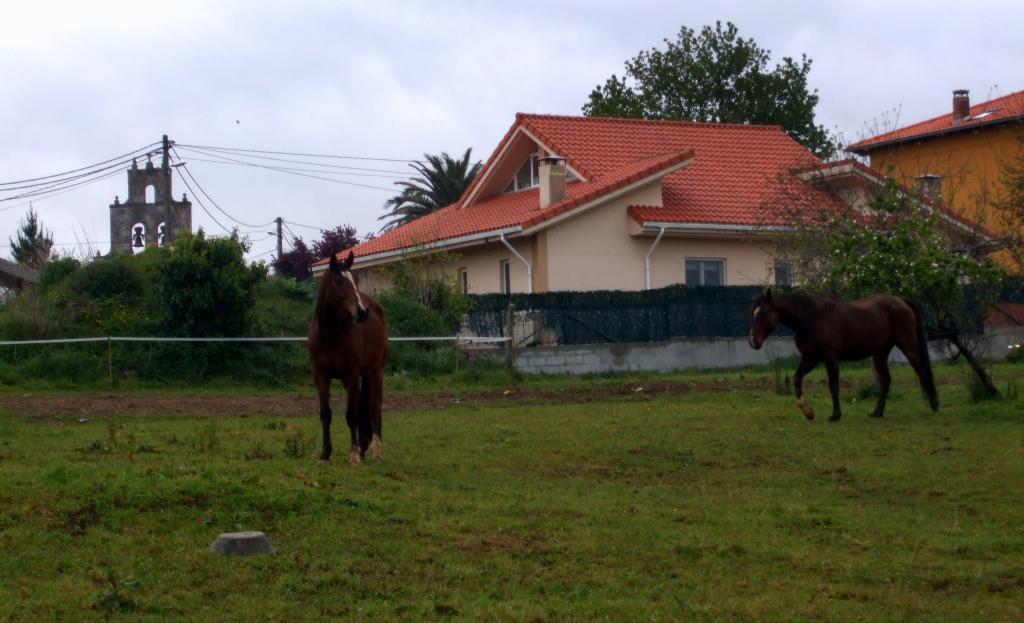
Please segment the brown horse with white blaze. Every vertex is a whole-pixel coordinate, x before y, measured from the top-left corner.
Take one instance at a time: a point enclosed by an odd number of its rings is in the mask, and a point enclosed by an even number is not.
[[[347,393],[346,419],[351,435],[350,463],[360,465],[369,447],[374,460],[382,460],[382,404],[384,368],[388,353],[387,323],[384,311],[372,297],[359,291],[357,279],[350,269],[355,257],[350,250],[346,260],[340,261],[332,254],[329,266],[321,278],[315,311],[308,334],[308,345],[313,371],[313,378],[319,395],[320,413],[323,434],[321,460],[328,461],[332,453],[330,430],[332,415],[330,404],[330,387],[332,379],[340,379]]]
[[[795,343],[801,357],[793,380],[798,407],[808,420],[814,419],[814,411],[803,398],[802,382],[805,375],[823,361],[826,368],[833,406],[830,421],[838,421],[841,416],[838,394],[839,386],[839,361],[851,361],[872,358],[879,385],[879,397],[871,417],[882,417],[891,381],[887,358],[894,347],[900,350],[916,372],[927,401],[933,410],[938,410],[939,403],[932,373],[924,328],[919,310],[912,302],[892,295],[878,294],[860,300],[848,301],[802,295],[774,293],[769,289],[755,300],[748,343],[757,350],[780,323],[795,332]]]

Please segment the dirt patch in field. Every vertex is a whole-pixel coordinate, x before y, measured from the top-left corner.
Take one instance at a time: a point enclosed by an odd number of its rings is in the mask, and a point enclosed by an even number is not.
[[[301,416],[316,415],[319,409],[315,391],[310,393],[255,395],[224,395],[206,394],[184,395],[145,394],[12,395],[0,396],[0,409],[40,417],[71,416],[81,418],[111,414],[139,415],[176,414],[188,416]],[[407,394],[385,394],[384,412],[441,409],[459,405],[482,405],[506,402],[524,402],[542,404],[574,404],[614,399],[641,399],[695,393],[718,393],[756,389],[770,391],[770,382],[761,380],[736,382],[720,381],[661,381],[561,388],[516,388],[440,393],[427,396]],[[336,393],[332,398],[332,406],[336,413],[345,411],[344,393]]]

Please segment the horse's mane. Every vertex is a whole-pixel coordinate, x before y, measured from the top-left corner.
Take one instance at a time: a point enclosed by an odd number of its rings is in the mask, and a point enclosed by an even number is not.
[[[325,317],[328,312],[328,308],[326,302],[325,292],[330,285],[330,279],[326,277],[330,271],[329,267],[320,277],[320,282],[318,289],[315,313],[318,323],[321,327],[325,326],[325,321],[331,320]]]

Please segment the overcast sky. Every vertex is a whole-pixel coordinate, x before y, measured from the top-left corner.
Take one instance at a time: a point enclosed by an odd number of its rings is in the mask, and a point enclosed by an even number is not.
[[[427,153],[461,154],[467,147],[484,160],[519,112],[578,114],[590,91],[642,49],[659,46],[685,25],[697,29],[716,20],[736,22],[741,35],[772,51],[773,60],[805,53],[815,61],[809,79],[820,95],[817,121],[855,141],[884,118],[907,123],[948,112],[953,88],[970,88],[972,103],[1024,89],[1024,2],[969,3],[844,1],[840,2],[603,2],[517,2],[260,1],[78,2],[22,2],[5,4],[0,33],[0,183],[58,173],[106,160],[156,141],[166,132],[177,143],[375,158],[412,159]],[[394,178],[380,171],[408,171],[403,162],[329,160],[333,163],[379,170],[339,179],[380,188],[366,188],[249,167],[203,162],[199,153],[179,151],[188,168],[218,205],[238,221],[259,225],[278,217],[323,228],[351,222],[361,234],[375,231]],[[92,242],[102,252],[109,250],[108,204],[127,193],[126,176],[120,174],[33,204],[59,244]],[[28,207],[21,200],[0,202],[0,243],[5,245]],[[251,234],[254,257],[267,258],[275,243],[264,227]],[[214,234],[224,231],[194,202],[193,225]],[[318,233],[295,226],[294,231],[308,240]],[[307,165],[264,161],[272,165],[303,168]],[[213,212],[224,225],[235,225],[227,216]],[[175,178],[174,195],[188,190]]]

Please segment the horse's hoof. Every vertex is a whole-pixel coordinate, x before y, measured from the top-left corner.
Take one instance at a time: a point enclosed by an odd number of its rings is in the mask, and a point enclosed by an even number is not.
[[[881,418],[883,417],[883,413],[875,411],[870,414],[870,417],[875,418]]]
[[[812,407],[810,407],[804,399],[801,398],[796,401],[797,406],[807,420],[813,420],[815,416],[815,413]]]
[[[829,417],[828,420],[830,422],[835,422],[839,421],[841,417],[841,413],[835,413]]]
[[[330,459],[328,458],[321,457],[318,462],[320,466],[329,466],[330,464]]]
[[[370,445],[371,454],[373,462],[381,462],[383,458],[382,444],[379,437],[375,436],[374,437]]]
[[[359,466],[362,462],[359,452],[352,452],[350,455],[350,465],[355,466]]]

